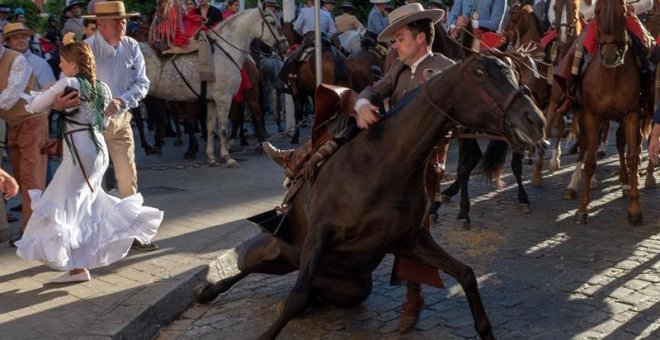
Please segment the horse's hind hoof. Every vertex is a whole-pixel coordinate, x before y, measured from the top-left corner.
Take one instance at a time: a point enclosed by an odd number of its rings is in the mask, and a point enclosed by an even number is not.
[[[471,228],[471,222],[468,220],[458,220],[457,223],[457,228],[459,229],[466,230],[470,230]]]
[[[451,196],[444,194],[442,194],[441,197],[441,202],[442,204],[446,204],[450,202],[451,198]]]
[[[587,224],[588,214],[589,213],[578,212],[577,211],[575,215],[576,219],[576,223],[579,224],[583,224],[581,225]]]
[[[647,189],[656,189],[657,186],[655,178],[653,177],[653,173],[651,173],[646,175],[645,183],[644,188]]]
[[[227,158],[229,159],[226,159],[226,164],[227,168],[236,168],[240,167],[240,164],[235,160],[231,158]]]
[[[576,191],[572,189],[566,189],[564,194],[563,198],[567,200],[574,200],[576,197]]]
[[[524,214],[528,214],[532,213],[531,204],[529,203],[521,203],[520,206],[521,210]]]
[[[206,304],[211,302],[218,296],[213,292],[214,284],[206,282],[201,282],[193,288],[193,295],[196,301],[200,303]]]
[[[189,152],[191,151],[184,153],[184,159],[187,160],[195,160],[196,158],[196,152]]]
[[[634,214],[634,215],[629,212],[628,213],[627,218],[629,222],[632,226],[637,226],[641,225],[643,220],[642,215],[641,213],[637,214]]]

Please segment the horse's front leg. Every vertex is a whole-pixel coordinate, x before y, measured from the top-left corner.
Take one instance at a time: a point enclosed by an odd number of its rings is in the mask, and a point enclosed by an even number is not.
[[[517,183],[518,189],[518,201],[520,206],[523,213],[528,214],[532,212],[531,208],[531,204],[529,200],[528,195],[526,191],[522,182],[522,172],[523,154],[516,152],[514,152],[512,156],[511,163],[511,168]]]
[[[627,150],[626,161],[629,169],[628,169],[630,189],[629,199],[628,218],[629,223],[634,226],[642,223],[642,213],[639,201],[638,175],[639,157],[641,150],[640,119],[637,113],[634,111],[625,116],[624,123],[627,146]]]
[[[262,340],[267,339],[275,339],[280,332],[293,317],[302,312],[306,308],[312,292],[312,282],[320,264],[330,245],[332,226],[327,224],[316,224],[307,237],[303,246],[301,255],[299,272],[298,277],[293,289],[284,302],[281,313],[273,325],[263,334],[258,338]]]
[[[405,256],[409,257],[429,266],[442,270],[453,277],[458,281],[465,293],[470,307],[473,318],[476,331],[482,339],[495,339],[492,331],[492,327],[487,315],[480,295],[477,281],[474,273],[471,268],[450,255],[437,244],[427,229],[422,228],[419,232],[420,234],[415,243],[408,245],[401,249]]]
[[[628,196],[630,191],[629,170],[626,159],[626,155],[625,151],[626,147],[626,136],[625,129],[621,123],[616,132],[616,145],[617,151],[619,158],[619,181],[621,185],[622,192],[624,196]]]
[[[227,126],[229,115],[229,111],[231,102],[231,98],[226,98],[226,100],[216,101],[215,111],[216,111],[218,126],[217,124],[220,140],[220,148],[221,156],[226,162],[226,167],[231,168],[240,167],[239,163],[230,156],[229,145],[227,135]]]
[[[584,172],[585,178],[583,186],[582,195],[576,214],[576,222],[580,224],[586,224],[588,216],[588,207],[590,200],[590,189],[591,181],[595,173],[597,163],[596,156],[596,152],[599,140],[599,122],[592,112],[588,112],[588,108],[581,118],[580,123],[580,132],[581,138],[584,138],[586,149],[586,156],[584,166]]]
[[[207,110],[207,114],[206,133],[207,137],[206,144],[206,153],[209,165],[213,165],[217,164],[214,152],[214,144],[215,128],[218,124],[218,107],[216,104],[212,104],[210,110]]]

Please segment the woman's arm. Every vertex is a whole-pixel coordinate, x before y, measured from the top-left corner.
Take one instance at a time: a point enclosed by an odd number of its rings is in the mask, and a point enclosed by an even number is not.
[[[28,104],[24,106],[27,111],[33,113],[37,113],[46,111],[50,109],[55,99],[59,94],[63,92],[66,86],[71,86],[77,89],[79,88],[78,81],[74,78],[70,78],[64,77],[58,81],[52,86],[47,90],[43,92],[37,93],[32,97],[30,98]]]

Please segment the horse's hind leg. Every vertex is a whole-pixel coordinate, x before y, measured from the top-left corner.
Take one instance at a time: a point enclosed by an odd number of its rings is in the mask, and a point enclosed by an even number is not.
[[[485,311],[479,291],[477,282],[473,269],[454,258],[438,245],[430,234],[428,230],[424,229],[420,229],[420,235],[417,239],[415,244],[410,244],[401,248],[401,254],[416,260],[423,264],[437,268],[442,270],[453,277],[458,281],[465,293],[470,307],[474,322],[476,331],[482,339],[494,339],[490,322]]]
[[[523,184],[522,181],[522,173],[523,155],[517,152],[513,152],[511,161],[511,165],[512,171],[516,180],[518,188],[518,201],[524,214],[528,214],[531,213],[531,204]]]
[[[199,284],[193,290],[195,298],[198,302],[205,303],[211,302],[220,294],[227,291],[236,283],[251,273],[260,273],[276,275],[284,275],[297,269],[286,261],[282,255],[279,245],[279,241],[270,234],[262,233],[246,241],[231,251],[220,257],[211,263],[207,281]],[[210,280],[218,280],[212,284]]]

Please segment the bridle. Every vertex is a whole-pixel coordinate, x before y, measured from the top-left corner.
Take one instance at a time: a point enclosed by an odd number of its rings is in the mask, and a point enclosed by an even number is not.
[[[628,50],[629,34],[625,28],[623,31],[623,38],[618,38],[611,41],[604,41],[601,36],[600,26],[597,33],[598,37],[598,52],[602,66],[606,68],[616,68],[623,65],[625,62],[625,56]],[[616,18],[613,7],[613,3],[608,3],[605,12],[606,14],[604,18],[596,18],[599,19],[603,19],[603,24],[607,25],[608,24],[614,25]],[[603,53],[603,47],[608,45],[614,45],[617,51],[616,58],[613,63],[607,63]]]
[[[464,78],[469,83],[471,88],[476,92],[480,99],[484,101],[488,106],[492,107],[497,116],[504,118],[507,112],[517,97],[521,95],[531,95],[531,93],[526,86],[518,86],[512,90],[506,97],[504,106],[500,106],[494,98],[471,74],[467,67],[471,62],[471,60],[479,56],[477,54],[466,61],[461,65],[456,67],[461,67],[460,71]],[[483,131],[494,135],[501,136],[501,132],[497,131],[480,128],[474,128],[468,127],[449,115],[447,112],[435,104],[431,98],[430,93],[430,87],[426,78],[422,82],[421,86],[425,98],[431,107],[446,117],[456,125],[471,129]],[[506,124],[504,119],[501,119],[503,127]]]

